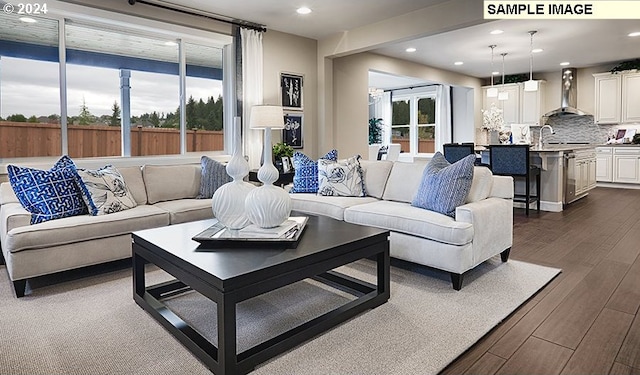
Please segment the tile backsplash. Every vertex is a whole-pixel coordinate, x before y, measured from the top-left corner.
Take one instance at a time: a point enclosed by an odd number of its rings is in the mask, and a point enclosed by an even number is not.
[[[559,115],[548,118],[547,124],[553,127],[555,134],[551,134],[546,128],[544,131],[543,138],[545,143],[552,142],[559,142],[563,143],[576,142],[598,144],[604,144],[608,140],[610,136],[615,134],[618,129],[624,129],[635,128],[640,130],[640,124],[606,125],[601,125],[595,124],[593,116],[589,115],[579,116]],[[540,127],[532,127],[532,144],[536,144],[538,141]]]

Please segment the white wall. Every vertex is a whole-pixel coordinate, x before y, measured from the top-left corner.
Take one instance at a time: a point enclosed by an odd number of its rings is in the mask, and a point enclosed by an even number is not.
[[[318,91],[316,58],[318,41],[276,31],[270,30],[263,35],[263,51],[264,55],[263,78],[263,92],[265,104],[281,104],[280,89],[280,72],[293,73],[303,76],[303,149],[299,150],[310,156],[317,155],[316,143],[317,137],[317,111]],[[272,138],[273,143],[281,141],[283,133],[274,131]]]
[[[433,68],[404,60],[396,59],[372,53],[365,52],[333,59],[333,116],[324,126],[330,126],[333,136],[327,146],[319,150],[320,154],[332,148],[337,148],[340,157],[347,157],[355,154],[368,155],[368,71],[372,70],[397,75],[415,77],[423,80],[470,88],[472,93],[461,94],[456,96],[461,105],[458,110],[462,110],[464,114],[453,114],[460,120],[457,125],[464,123],[458,134],[465,139],[473,140],[473,124],[480,124],[481,120],[479,109],[481,105],[481,80],[449,71]],[[478,108],[477,112],[472,108]],[[468,120],[473,117],[473,121]]]

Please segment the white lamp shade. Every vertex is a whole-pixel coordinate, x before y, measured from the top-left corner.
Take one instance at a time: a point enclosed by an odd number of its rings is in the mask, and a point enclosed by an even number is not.
[[[498,89],[494,87],[490,87],[492,88],[488,88],[486,92],[487,97],[492,98],[494,98],[498,96]]]
[[[538,81],[534,80],[529,80],[524,82],[524,91],[531,92],[537,91],[538,89]]]
[[[250,129],[262,129],[266,128],[279,129],[284,129],[284,115],[282,106],[272,105],[259,105],[251,107],[250,122]]]

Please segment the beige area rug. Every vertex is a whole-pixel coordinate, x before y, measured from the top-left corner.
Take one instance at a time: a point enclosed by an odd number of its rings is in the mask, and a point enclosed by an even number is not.
[[[452,290],[448,274],[420,267],[391,269],[391,299],[384,305],[368,311],[298,347],[259,366],[254,374],[434,374],[440,371],[557,275],[561,270],[511,260],[504,264],[496,256],[466,275],[462,291]],[[132,300],[131,269],[118,270],[38,288],[29,296],[19,299],[14,297],[6,275],[0,283],[0,374],[209,374],[209,370]],[[304,281],[245,302],[238,306],[238,346],[240,350],[262,341],[349,300],[349,296],[312,281]],[[216,337],[215,316],[211,303],[194,291],[166,302],[181,316],[214,342]],[[374,282],[375,264],[367,259],[341,268],[342,272]],[[169,279],[169,274],[150,266],[147,281],[155,283]],[[7,271],[0,265],[0,274]]]

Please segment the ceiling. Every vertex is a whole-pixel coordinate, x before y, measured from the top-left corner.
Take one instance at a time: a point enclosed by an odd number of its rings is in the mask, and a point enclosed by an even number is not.
[[[501,53],[506,51],[505,64],[505,74],[527,73],[529,69],[529,30],[537,30],[534,39],[534,48],[543,48],[543,52],[534,55],[534,72],[560,71],[560,62],[569,61],[572,67],[580,68],[618,62],[640,57],[640,37],[631,38],[626,35],[631,32],[640,30],[640,22],[636,20],[498,20],[410,41],[403,41],[377,49],[373,52],[481,78],[489,77],[491,70],[491,55],[490,44],[495,44],[494,71],[501,70]],[[441,3],[447,0],[302,0],[284,2],[280,0],[240,0],[228,1],[184,0],[153,0],[165,4],[179,4],[195,11],[203,11],[259,23],[271,29],[319,40],[329,35],[365,25]],[[295,13],[296,8],[303,5],[314,11],[306,16]],[[504,30],[502,35],[490,35],[489,31],[498,28]],[[405,52],[406,47],[414,47],[418,50],[412,54]],[[464,65],[454,66],[454,61],[463,61]]]

